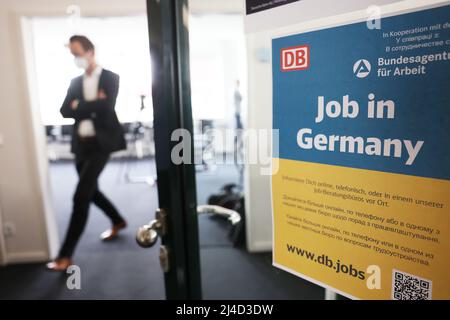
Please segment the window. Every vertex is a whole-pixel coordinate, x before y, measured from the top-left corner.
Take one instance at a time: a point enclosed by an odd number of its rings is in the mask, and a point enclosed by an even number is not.
[[[57,125],[73,123],[71,119],[63,119],[59,111],[71,79],[81,74],[81,70],[74,65],[73,58],[66,46],[71,35],[76,34],[83,34],[90,38],[96,47],[96,55],[98,63],[103,67],[118,73],[121,77],[120,90],[116,106],[116,111],[121,122],[144,121],[151,121],[153,114],[151,96],[151,72],[147,25],[146,16],[135,16],[131,17],[81,18],[75,26],[68,17],[48,18],[32,18],[33,44],[37,78],[37,89],[42,121],[44,125]],[[146,104],[147,108],[140,112],[141,100],[140,95],[147,95]]]

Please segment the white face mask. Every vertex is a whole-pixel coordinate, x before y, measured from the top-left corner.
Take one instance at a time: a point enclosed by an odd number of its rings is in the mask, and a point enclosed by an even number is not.
[[[85,70],[88,68],[89,64],[86,58],[84,57],[75,57],[74,61],[76,66]]]

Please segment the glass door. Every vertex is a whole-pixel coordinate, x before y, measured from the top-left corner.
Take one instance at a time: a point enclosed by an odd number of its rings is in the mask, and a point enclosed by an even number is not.
[[[220,68],[220,59],[215,60],[205,54],[196,60],[203,66],[217,67],[217,73],[225,75],[233,87],[229,101],[221,101],[204,99],[191,92],[191,85],[196,88],[219,77],[206,77],[190,76],[190,65],[193,60],[189,58],[188,0],[173,0],[167,1],[147,0],[150,45],[153,79],[154,127],[159,207],[153,221],[138,230],[138,242],[145,247],[154,246],[161,238],[160,259],[165,279],[167,299],[324,299],[324,289],[273,267],[270,246],[266,246],[266,252],[251,252],[246,243],[244,188],[244,156],[242,122],[239,108],[245,88],[230,68]],[[224,121],[207,119],[193,120],[193,108],[199,103],[211,113],[218,104],[227,104],[236,109],[230,115],[232,125],[224,126]],[[218,46],[230,55],[233,47],[229,40]],[[202,50],[212,44],[205,37]],[[212,37],[219,37],[224,35],[210,31]],[[243,72],[238,63],[234,71]],[[220,87],[222,83],[218,82],[210,85]],[[197,20],[209,20],[199,15]],[[211,70],[207,70],[205,74],[211,74]],[[198,78],[204,82],[199,85]]]
[[[173,151],[176,150],[179,138],[186,139],[181,143],[187,148],[181,151],[183,157],[193,157],[192,136],[193,129],[190,94],[189,54],[187,17],[188,9],[186,0],[169,1],[147,0],[147,6],[153,79],[152,91],[154,106],[154,127],[159,207],[155,215],[155,219],[138,231],[138,242],[143,246],[151,246],[161,237],[160,254],[161,266],[164,272],[167,299],[201,299],[200,265],[199,260],[197,210],[196,200],[195,171],[193,161],[180,165],[174,161]]]

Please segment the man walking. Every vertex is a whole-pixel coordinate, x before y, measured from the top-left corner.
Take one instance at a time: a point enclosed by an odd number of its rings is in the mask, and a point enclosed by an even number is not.
[[[127,148],[123,131],[114,110],[119,87],[119,76],[111,71],[101,68],[95,61],[95,47],[87,37],[79,35],[75,35],[70,38],[69,46],[71,52],[74,56],[76,65],[85,70],[84,74],[72,80],[65,99],[60,111],[64,118],[71,118],[75,120],[72,137],[71,150],[75,155],[75,164],[79,177],[79,181],[73,199],[73,210],[66,236],[57,258],[46,265],[49,269],[57,271],[65,271],[72,263],[72,258],[75,248],[87,222],[89,206],[91,202],[103,210],[111,221],[113,227],[101,234],[101,240],[110,240],[117,236],[118,232],[127,226],[126,222],[113,205],[98,188],[98,179],[112,152]]]

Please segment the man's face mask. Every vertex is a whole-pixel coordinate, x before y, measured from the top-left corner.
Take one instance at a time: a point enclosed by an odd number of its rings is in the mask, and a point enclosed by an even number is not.
[[[86,70],[88,68],[89,64],[87,58],[83,57],[75,57],[74,61],[76,66],[79,68]]]

